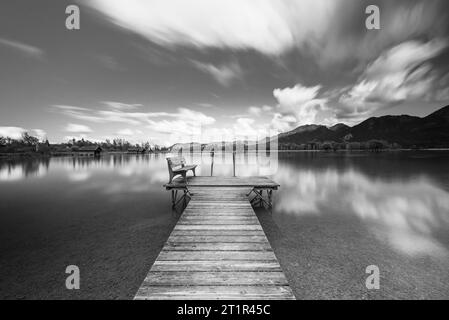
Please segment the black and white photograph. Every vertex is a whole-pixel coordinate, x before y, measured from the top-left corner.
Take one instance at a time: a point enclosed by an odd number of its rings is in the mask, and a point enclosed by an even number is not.
[[[133,304],[172,300],[165,314],[180,317],[219,318],[277,316],[276,302],[294,306],[305,300],[449,300],[449,1],[443,0],[25,0],[0,1],[0,300],[133,300]]]

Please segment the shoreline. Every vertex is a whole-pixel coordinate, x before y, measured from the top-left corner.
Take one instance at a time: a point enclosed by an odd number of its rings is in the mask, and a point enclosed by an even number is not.
[[[406,152],[433,151],[449,151],[449,148],[434,148],[412,149],[407,149],[395,149],[373,150],[274,150],[270,152],[285,153],[381,153]],[[93,157],[66,155],[59,154],[57,155],[48,154],[30,153],[0,153],[0,160],[23,159],[31,159],[54,158],[61,158],[65,157],[78,158],[91,158]],[[110,155],[142,155],[165,154],[170,154],[173,152],[168,151],[164,152],[140,153],[116,152],[107,152],[99,157]],[[204,151],[200,152],[186,152],[184,153],[198,154],[209,153],[212,151]],[[241,152],[235,152],[238,153],[255,154],[259,152],[253,151],[245,151]],[[233,153],[233,151],[215,151],[215,153]]]

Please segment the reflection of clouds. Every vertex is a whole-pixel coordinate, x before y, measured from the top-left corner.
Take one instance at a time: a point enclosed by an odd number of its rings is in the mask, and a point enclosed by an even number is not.
[[[78,182],[83,182],[80,186],[80,191],[84,191],[89,190],[102,193],[111,196],[111,200],[117,201],[130,193],[141,193],[152,192],[151,188],[155,186],[158,190],[162,190],[162,185],[168,181],[168,175],[165,157],[155,157],[151,155],[139,156],[141,155],[125,155],[120,154],[103,157],[99,159],[83,158],[73,158],[61,159],[59,165],[68,172],[68,176],[71,181]]]
[[[297,170],[298,169],[280,168],[275,180],[281,184],[282,188],[278,196],[277,211],[298,215],[323,214],[337,212],[355,215],[365,222],[370,229],[379,239],[388,241],[395,249],[411,255],[428,253],[438,255],[447,254],[447,250],[433,235],[439,228],[449,224],[449,193],[433,185],[427,180],[422,178],[411,181],[386,181],[378,179],[372,179],[358,172],[352,170],[343,172],[331,169],[325,171]]]
[[[22,179],[25,175],[25,174],[22,167],[20,166],[14,166],[10,167],[5,167],[0,169],[0,181],[16,181]]]
[[[85,171],[80,171],[76,172],[76,171],[74,172],[70,172],[68,175],[69,180],[74,182],[78,182],[85,181],[89,179],[91,175],[89,172]]]
[[[0,163],[0,181],[16,181],[21,180],[27,177],[42,177],[46,175],[48,171],[48,160],[46,159],[41,161],[39,160],[29,160],[14,162],[10,162]]]

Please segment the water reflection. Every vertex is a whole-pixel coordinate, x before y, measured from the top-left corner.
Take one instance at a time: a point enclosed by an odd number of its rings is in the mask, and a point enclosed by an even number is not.
[[[282,187],[277,197],[276,208],[277,213],[289,214],[298,216],[313,215],[325,215],[334,214],[337,219],[339,214],[354,216],[363,221],[365,226],[381,241],[386,242],[397,251],[411,255],[431,254],[437,256],[444,256],[448,254],[448,248],[434,235],[449,224],[449,193],[435,185],[425,177],[410,179],[391,179],[373,178],[354,169],[338,170],[334,168],[329,168],[322,170],[300,169],[287,165],[281,167],[274,178]]]
[[[405,159],[396,155],[380,156],[374,160],[371,155],[351,154],[343,156],[308,153],[304,154],[281,154],[279,160],[280,165],[274,178],[282,186],[275,196],[275,213],[299,219],[304,216],[328,215],[336,219],[352,217],[362,222],[364,227],[381,241],[388,244],[397,251],[411,255],[430,254],[440,256],[448,254],[447,238],[441,240],[447,232],[449,224],[449,192],[443,188],[449,181],[447,175],[437,182],[434,178],[447,167],[447,157],[418,157],[412,154]],[[32,191],[35,186],[25,183],[25,178],[42,178],[40,185],[49,190],[63,183],[68,183],[67,187],[71,194],[83,195],[87,192],[104,195],[111,201],[124,201],[132,194],[146,196],[165,192],[161,186],[168,181],[166,157],[172,155],[126,155],[119,154],[95,158],[59,158],[0,162],[0,182],[5,182],[5,188],[11,188],[15,181],[20,188],[28,187]],[[272,168],[272,164],[255,154],[236,154],[236,176],[266,175]],[[233,174],[232,154],[217,154],[214,159],[213,176],[229,176]],[[199,164],[197,175],[211,175],[211,159],[209,154],[189,154],[186,162]]]
[[[10,161],[0,162],[0,181],[15,181],[23,179],[27,177],[42,177],[46,175],[48,171],[50,162],[51,161],[47,158],[38,160],[30,160]]]

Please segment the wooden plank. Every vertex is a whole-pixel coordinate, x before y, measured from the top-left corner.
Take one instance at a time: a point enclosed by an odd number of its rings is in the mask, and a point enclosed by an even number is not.
[[[262,230],[261,226],[259,225],[206,225],[191,225],[177,224],[174,230],[212,230]]]
[[[213,215],[210,214],[202,212],[204,213],[196,213],[198,214],[191,213],[183,214],[179,220],[196,220],[194,219],[201,220],[207,219],[212,220],[237,220],[239,219],[248,220],[250,219],[258,221],[257,217],[254,214],[252,215],[248,213],[239,215],[237,214],[231,215],[223,214],[217,215],[219,214]]]
[[[215,219],[205,219],[207,220],[196,219],[190,220],[192,219],[183,219],[178,222],[178,226],[185,225],[220,225],[224,226],[233,225],[231,226],[240,225],[254,225],[259,226],[259,222],[257,220],[251,219],[250,220],[246,219],[236,219],[232,220],[226,219],[221,220]]]
[[[174,236],[230,236],[241,236],[252,235],[265,236],[264,232],[261,230],[174,230],[171,235]]]
[[[186,272],[195,271],[260,271],[258,272],[267,271],[282,271],[277,261],[242,261],[236,260],[232,261],[190,261],[190,260],[179,262],[181,261],[163,261],[157,260],[153,265],[151,269],[152,272],[161,271],[182,271]]]
[[[252,208],[248,207],[233,208],[229,208],[205,207],[192,206],[185,210],[184,214],[186,215],[190,214],[197,215],[203,214],[210,215],[249,215],[254,216],[254,212]]]
[[[290,300],[295,299],[289,286],[191,286],[187,287],[183,286],[142,286],[139,290],[135,298],[135,299],[140,300],[148,299],[155,300],[234,300]]]
[[[167,260],[178,261],[188,260],[205,261],[228,260],[232,261],[235,260],[264,261],[276,261],[276,258],[273,252],[269,251],[202,251],[198,252],[194,251],[161,251],[157,259],[163,261]]]
[[[175,284],[178,286],[206,285],[208,286],[221,285],[282,285],[288,285],[287,280],[282,272],[277,271],[267,272],[231,272],[233,271],[226,272],[222,271],[218,272],[198,272],[194,271],[188,272],[169,272],[161,271],[159,272],[150,272],[144,281],[144,286],[146,284],[153,286],[167,286]]]
[[[198,207],[207,207],[216,208],[220,206],[221,205],[226,205],[226,208],[251,208],[251,206],[248,201],[248,200],[243,201],[239,201],[233,202],[235,201],[229,201],[228,203],[224,203],[221,201],[213,201],[212,199],[208,199],[203,201],[199,200],[192,201],[188,204],[191,208]]]
[[[216,243],[218,247],[220,243],[237,242],[250,243],[248,242],[263,243],[268,243],[267,239],[266,239],[265,235],[245,235],[241,236],[231,235],[212,236],[200,235],[195,235],[191,236],[187,235],[174,235],[172,234],[167,242],[189,242]]]
[[[217,247],[221,251],[272,251],[271,246],[267,243],[241,243],[243,242],[235,243],[198,243],[190,243],[176,242],[170,241],[164,246],[163,250],[166,251],[217,251]]]
[[[233,219],[229,219],[229,217],[224,218],[214,219],[206,218],[202,219],[202,217],[192,218],[187,218],[187,217],[179,220],[180,225],[181,224],[213,224],[217,225],[224,224],[222,225],[237,224],[256,224],[256,226],[259,222],[256,218],[252,217],[245,218],[239,217]]]

